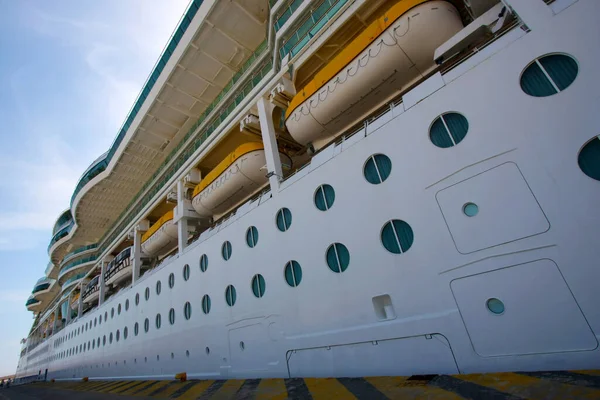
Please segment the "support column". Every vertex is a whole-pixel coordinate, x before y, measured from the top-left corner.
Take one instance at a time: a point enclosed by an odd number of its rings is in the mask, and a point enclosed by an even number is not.
[[[57,331],[56,330],[58,326],[59,308],[60,307],[57,307],[54,313],[54,315],[53,330],[52,328],[53,334]]]
[[[83,313],[83,294],[84,288],[84,284],[83,280],[80,284],[80,294],[78,304],[78,317],[81,317]]]
[[[142,233],[137,225],[134,229],[134,242],[133,249],[132,272],[132,286],[140,278],[141,266],[141,249]]]
[[[272,194],[276,195],[279,190],[279,184],[283,177],[281,162],[277,144],[275,127],[274,126],[272,116],[275,106],[262,96],[258,101],[257,105],[259,116],[262,140],[264,145],[269,181]]]
[[[106,270],[106,265],[109,263],[105,260],[101,260],[101,269],[99,281],[99,293],[98,306],[100,306],[103,304],[105,297],[105,282],[104,277]]]
[[[66,322],[67,324],[70,323],[71,319],[71,310],[70,306],[72,298],[72,296],[70,293],[67,299],[67,311]]]
[[[179,180],[177,183],[177,213],[180,217],[177,222],[178,232],[178,253],[182,254],[184,250],[187,246],[188,236],[188,219],[184,216],[185,212],[185,186],[183,180]]]

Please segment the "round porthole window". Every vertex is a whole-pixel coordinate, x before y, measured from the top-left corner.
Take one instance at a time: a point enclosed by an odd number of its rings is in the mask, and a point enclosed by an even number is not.
[[[187,281],[189,279],[190,275],[190,268],[188,264],[185,264],[183,268],[183,277],[184,281]]]
[[[322,211],[326,211],[331,208],[335,200],[335,192],[332,186],[326,184],[322,184],[317,190],[314,195],[314,202],[317,208]]]
[[[204,313],[205,314],[209,314],[211,307],[211,300],[209,295],[204,295],[202,299],[202,309]]]
[[[477,205],[473,203],[469,202],[470,203],[466,203],[463,207],[463,212],[466,216],[471,217],[473,217],[477,215],[479,210]]]
[[[222,256],[225,261],[229,260],[232,254],[232,246],[230,242],[229,241],[225,241],[222,246]]]
[[[191,310],[191,304],[190,302],[186,302],[184,305],[184,316],[186,320],[189,320],[191,317],[192,308]]]
[[[136,322],[134,325],[134,335],[137,336],[139,332],[139,324]]]
[[[129,307],[129,299],[126,299],[125,304],[125,311],[128,311]]]
[[[117,314],[120,315],[121,313],[122,307],[120,303],[119,302],[117,309]]]
[[[147,287],[145,290],[145,297],[146,301],[149,300],[150,294],[150,289]]]
[[[168,282],[169,288],[173,288],[175,283],[175,277],[173,273],[170,273],[168,280]]]
[[[254,226],[250,226],[252,227],[249,227],[246,233],[246,241],[247,243],[250,248],[254,248],[256,245],[258,241],[258,231],[256,227]]]
[[[200,258],[200,270],[205,273],[208,267],[208,258],[206,254],[203,254]]]
[[[255,297],[259,298],[263,297],[266,289],[266,284],[263,276],[259,274],[257,274],[252,278],[252,282],[251,284],[253,293]]]
[[[175,311],[172,307],[169,312],[169,321],[172,326],[175,322]]]
[[[161,291],[161,281],[157,281],[156,284],[156,294],[159,295],[160,295]]]
[[[372,184],[379,184],[383,182],[388,178],[391,173],[392,165],[391,160],[386,155],[382,154],[375,154],[368,158],[363,168],[363,172],[366,180]]]
[[[347,268],[349,264],[350,260],[350,255],[348,250],[346,246],[340,243],[334,243],[327,248],[326,255],[326,260],[329,267],[333,272],[339,273],[344,272]]]
[[[600,180],[600,136],[598,136],[586,143],[580,151],[578,157],[578,164],[581,170],[589,177],[596,180]]]
[[[489,311],[497,315],[504,313],[505,309],[504,303],[500,300],[496,298],[491,298],[486,301],[486,305]]]
[[[526,67],[521,76],[520,81],[521,88],[526,94],[536,97],[547,97],[558,93],[564,90],[572,84],[578,75],[578,64],[572,57],[562,54],[551,54],[537,58]]]
[[[159,312],[156,316],[155,320],[155,324],[157,329],[160,329],[161,325],[161,315]]]
[[[140,298],[139,293],[136,293],[135,298],[135,304],[136,306],[139,305]]]
[[[236,299],[236,290],[234,286],[233,285],[229,285],[226,289],[225,294],[226,301],[229,306],[232,307],[235,305]]]
[[[127,339],[128,333],[128,328],[126,327],[124,327],[123,332],[123,336],[124,340]]]
[[[408,223],[400,220],[391,220],[384,225],[381,232],[381,241],[385,248],[392,253],[397,254],[401,254],[409,250],[413,243],[414,239],[414,235],[412,229]]]
[[[282,208],[277,212],[276,217],[276,223],[277,227],[281,232],[285,232],[286,231],[290,228],[292,221],[292,216],[291,211],[287,208]]]
[[[299,263],[294,260],[290,260],[286,265],[284,269],[284,275],[285,279],[289,286],[293,287],[297,287],[300,283],[302,279],[302,269]]]
[[[468,120],[461,114],[454,112],[449,112],[441,115],[434,120],[430,128],[430,141],[436,146],[442,148],[448,148],[459,144],[465,137],[469,128]]]
[[[149,331],[149,320],[147,317],[144,322],[144,329],[146,333]]]

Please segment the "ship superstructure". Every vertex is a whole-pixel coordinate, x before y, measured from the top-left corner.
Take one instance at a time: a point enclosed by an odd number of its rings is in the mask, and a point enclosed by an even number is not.
[[[16,378],[90,379],[169,379],[184,370],[190,378],[402,375],[518,370],[599,368],[600,303],[597,235],[600,222],[600,140],[596,122],[600,82],[597,78],[600,3],[594,0],[254,0],[212,1],[192,0],[109,150],[92,163],[79,180],[68,208],[56,219],[48,249],[50,262],[25,305],[37,316],[21,352]]]

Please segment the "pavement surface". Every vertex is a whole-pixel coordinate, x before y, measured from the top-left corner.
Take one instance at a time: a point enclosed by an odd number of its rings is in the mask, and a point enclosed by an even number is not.
[[[39,399],[46,400],[147,399],[151,398],[174,399],[269,399],[273,400],[296,399],[349,399],[369,400],[402,399],[495,399],[551,399],[600,399],[600,370],[588,371],[568,371],[449,375],[425,375],[405,377],[327,378],[260,379],[232,380],[148,381],[101,381],[39,382],[0,390],[0,399],[23,400]]]

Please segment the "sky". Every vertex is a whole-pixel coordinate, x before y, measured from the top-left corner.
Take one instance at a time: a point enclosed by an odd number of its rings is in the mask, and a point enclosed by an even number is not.
[[[20,340],[27,336],[34,318],[24,305],[37,279],[43,276],[49,259],[47,250],[53,224],[61,212],[68,207],[77,180],[90,163],[109,148],[167,41],[187,7],[189,0],[110,0],[96,1],[64,0],[58,1],[0,0],[0,172],[0,324],[0,376],[14,374],[20,351]]]

